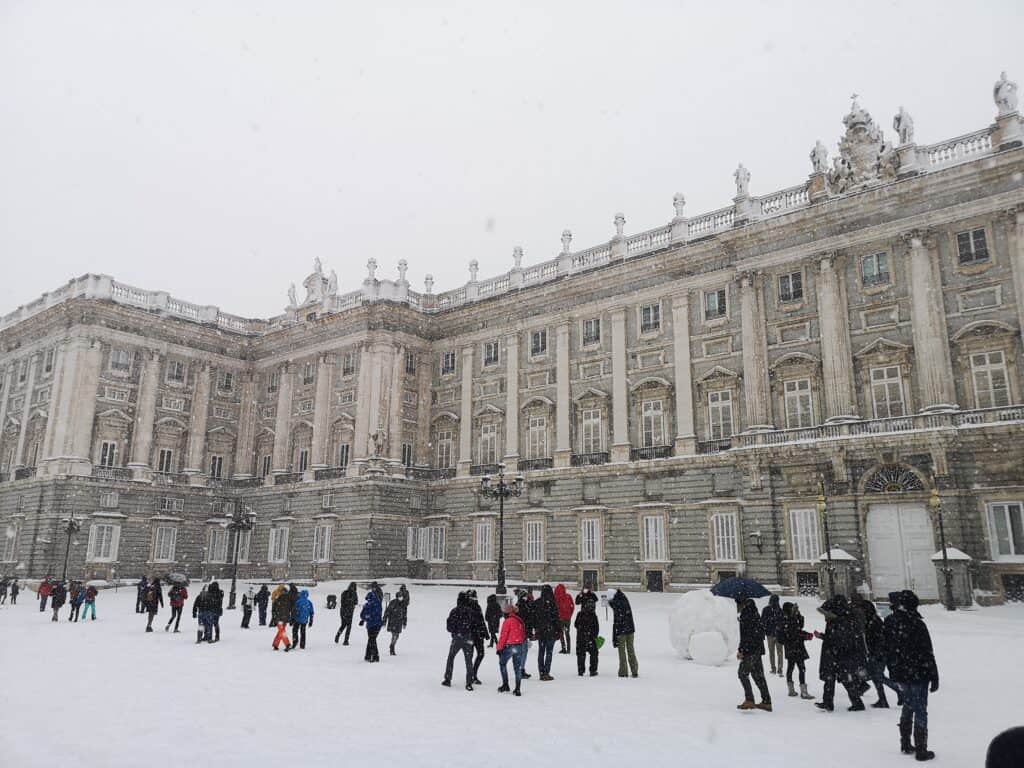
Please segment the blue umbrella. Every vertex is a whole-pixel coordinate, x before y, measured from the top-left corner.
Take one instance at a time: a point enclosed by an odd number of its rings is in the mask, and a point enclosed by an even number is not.
[[[760,583],[752,579],[744,577],[732,577],[715,584],[711,589],[711,594],[718,596],[740,600],[749,598],[754,599],[767,596],[771,593]]]

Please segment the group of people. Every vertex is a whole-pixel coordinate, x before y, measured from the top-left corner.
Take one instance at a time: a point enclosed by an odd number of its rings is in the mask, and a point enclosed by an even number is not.
[[[935,753],[928,749],[927,695],[939,689],[938,671],[928,630],[917,609],[920,601],[914,592],[907,590],[889,593],[890,614],[882,621],[873,603],[858,596],[851,601],[841,594],[828,599],[818,608],[825,620],[825,632],[805,632],[803,618],[796,603],[787,602],[780,607],[778,596],[772,596],[760,615],[752,598],[737,599],[740,638],[737,657],[740,661],[738,673],[745,697],[738,709],[773,711],[762,661],[767,638],[770,673],[782,676],[782,663],[785,658],[788,695],[797,696],[792,679],[794,667],[799,670],[800,698],[813,699],[806,687],[805,662],[809,657],[804,643],[818,637],[822,642],[818,675],[823,684],[822,700],[815,705],[823,711],[834,712],[834,698],[837,681],[846,689],[850,702],[849,711],[864,711],[863,695],[874,685],[878,697],[872,708],[889,708],[885,687],[896,691],[898,705],[902,706],[899,728],[901,751],[923,761],[932,759]],[[758,687],[762,701],[755,702],[750,678]]]
[[[585,587],[574,599],[560,583],[554,588],[545,584],[535,600],[532,587],[516,590],[514,602],[496,594],[488,596],[486,612],[481,609],[476,591],[471,589],[459,594],[455,606],[448,615],[446,627],[451,639],[442,685],[451,687],[455,658],[462,653],[466,669],[465,690],[471,691],[481,683],[478,674],[487,647],[496,647],[502,683],[498,690],[520,696],[522,680],[530,678],[526,665],[532,643],[538,644],[538,675],[541,682],[555,680],[551,673],[555,642],[560,644],[560,654],[572,654],[571,627],[576,628],[577,675],[597,676],[599,651],[603,644],[596,608],[600,598],[590,589]],[[609,591],[609,606],[613,610],[612,640],[619,653],[619,677],[638,677],[638,666],[634,648],[635,624],[628,599],[621,591],[613,589]],[[514,688],[509,688],[508,663],[513,666]]]
[[[67,585],[61,580],[48,577],[43,579],[38,588],[39,612],[46,612],[48,602],[53,622],[59,622],[59,611],[65,604],[69,605],[68,622],[78,622],[91,616],[92,621],[96,619],[96,610],[95,605],[98,591],[94,585],[72,580]],[[11,586],[12,605],[16,603],[16,598],[21,588],[15,580]],[[6,596],[6,585],[2,590],[2,594]]]
[[[10,579],[5,577],[0,579],[0,605],[5,604],[9,593],[11,598],[11,606],[16,604],[18,595],[21,589],[17,579]]]

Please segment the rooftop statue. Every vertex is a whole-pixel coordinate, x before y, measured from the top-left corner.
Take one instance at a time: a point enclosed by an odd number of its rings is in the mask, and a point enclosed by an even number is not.
[[[827,173],[828,169],[828,153],[824,144],[819,139],[816,143],[809,156],[812,163],[813,173]]]
[[[893,129],[897,132],[900,146],[913,143],[914,139],[914,123],[912,118],[901,104],[898,113],[894,116],[893,123]]]
[[[734,173],[734,178],[736,186],[736,198],[745,198],[749,196],[749,191],[750,173],[741,162]]]
[[[1017,84],[1013,81],[1008,80],[1005,70],[1003,71],[999,79],[995,84],[993,90],[993,97],[998,109],[998,116],[1002,116],[1010,114],[1016,111],[1018,105],[1017,88]]]
[[[294,283],[291,283],[287,293],[289,302],[289,308],[293,308],[297,306],[296,288]]]

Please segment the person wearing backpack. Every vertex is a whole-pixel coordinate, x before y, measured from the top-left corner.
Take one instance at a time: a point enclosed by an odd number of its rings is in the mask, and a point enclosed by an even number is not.
[[[339,600],[339,609],[341,624],[335,636],[335,643],[339,643],[338,642],[344,632],[344,638],[343,645],[348,645],[353,622],[353,615],[358,603],[358,599],[357,586],[355,582],[351,582],[347,588],[341,594]]]
[[[53,612],[52,621],[57,623],[59,619],[58,615],[59,610],[65,603],[67,595],[67,590],[62,582],[57,582],[52,586],[51,597],[51,604]]]
[[[599,650],[597,642],[599,631],[599,621],[595,608],[595,603],[591,601],[583,602],[581,611],[577,614],[574,625],[577,631],[576,648],[578,675],[584,676],[586,657],[589,653],[589,673],[591,677],[598,675],[598,656]]]
[[[145,632],[153,632],[152,626],[153,620],[157,613],[159,608],[163,606],[163,595],[161,586],[158,578],[153,578],[152,582],[146,588],[143,594],[142,603],[148,615],[148,620]]]
[[[174,624],[174,632],[178,634],[179,630],[180,621],[184,605],[188,597],[187,589],[182,585],[176,584],[170,589],[169,596],[169,600],[172,611],[171,616],[165,628],[165,632],[170,630],[172,623]]]
[[[210,622],[214,634],[213,639],[209,642],[219,642],[220,638],[220,631],[219,620],[223,612],[223,606],[224,594],[219,586],[218,582],[214,581],[209,586],[207,593],[207,606],[210,613]]]
[[[196,645],[206,640],[210,643],[212,636],[212,623],[208,606],[208,587],[204,586],[193,602],[192,617],[198,621]]]
[[[254,595],[252,587],[249,587],[248,592],[242,595],[242,609],[243,613],[241,627],[248,629],[253,611],[254,599]]]
[[[71,582],[69,598],[70,610],[68,620],[76,622],[79,620],[79,615],[82,603],[84,602],[84,587],[78,582]]]
[[[309,598],[308,589],[300,591],[294,606],[292,616],[292,626],[293,630],[292,643],[293,649],[305,649],[307,630],[307,626],[312,627],[314,619],[314,607]]]
[[[91,620],[95,621],[96,617],[95,604],[98,591],[95,587],[90,585],[85,589],[84,596],[84,608],[81,619],[84,622],[87,616],[91,615]]]

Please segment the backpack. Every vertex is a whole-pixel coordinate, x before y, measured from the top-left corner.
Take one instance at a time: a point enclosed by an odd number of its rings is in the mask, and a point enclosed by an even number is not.
[[[151,586],[144,591],[143,597],[143,602],[148,605],[155,605],[157,602],[157,594],[155,589]]]

